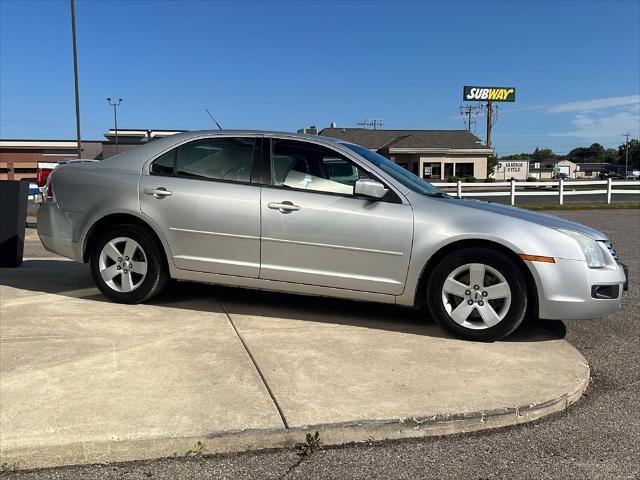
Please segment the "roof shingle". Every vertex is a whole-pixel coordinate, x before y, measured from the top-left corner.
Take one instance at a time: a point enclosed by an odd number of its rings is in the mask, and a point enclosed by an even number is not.
[[[321,131],[320,135],[331,137],[355,143],[370,149],[395,148],[422,148],[483,149],[487,148],[478,137],[465,130],[375,130],[360,128],[326,128]]]

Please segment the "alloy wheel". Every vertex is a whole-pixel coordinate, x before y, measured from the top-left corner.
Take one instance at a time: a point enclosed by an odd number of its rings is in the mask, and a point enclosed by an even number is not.
[[[442,301],[448,315],[458,324],[466,328],[477,330],[490,328],[501,322],[508,313],[511,302],[511,288],[503,275],[493,267],[480,263],[469,263],[461,266],[452,271],[447,277],[442,288]]]
[[[146,278],[148,265],[146,255],[139,243],[132,239],[127,237],[118,237],[107,242],[102,249],[99,256],[99,262],[98,267],[102,278],[106,285],[117,292],[126,293],[133,291],[141,285]]]

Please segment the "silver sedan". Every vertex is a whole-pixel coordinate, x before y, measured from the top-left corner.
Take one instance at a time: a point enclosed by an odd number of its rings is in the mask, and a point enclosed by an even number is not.
[[[515,330],[527,315],[547,319],[601,318],[619,310],[627,276],[605,234],[577,223],[496,204],[450,197],[379,154],[357,145],[324,137],[257,131],[186,132],[157,140],[101,162],[68,164],[56,168],[48,179],[48,193],[38,213],[38,233],[46,249],[90,265],[95,283],[104,295],[116,302],[141,303],[160,293],[169,278],[270,290],[389,303],[422,308],[450,332],[464,338],[482,340],[503,338]]]

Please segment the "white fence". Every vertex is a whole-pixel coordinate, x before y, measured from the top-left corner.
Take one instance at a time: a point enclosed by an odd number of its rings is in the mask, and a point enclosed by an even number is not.
[[[615,189],[616,186],[640,186],[640,181],[612,181],[611,179],[594,181],[568,180],[561,179],[556,181],[540,181],[536,182],[518,181],[513,180],[504,182],[484,183],[467,183],[460,181],[453,183],[431,183],[435,187],[455,188],[458,197],[509,196],[511,205],[515,205],[516,197],[525,196],[558,196],[560,205],[564,204],[564,197],[570,195],[601,195],[606,194],[606,203],[610,205],[612,194],[640,194],[640,189]],[[601,185],[605,188],[597,189],[579,189],[573,190],[572,187]]]

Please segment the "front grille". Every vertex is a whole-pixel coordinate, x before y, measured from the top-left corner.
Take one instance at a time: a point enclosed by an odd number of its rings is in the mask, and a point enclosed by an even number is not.
[[[607,248],[608,249],[615,260],[618,261],[618,258],[617,253],[613,245],[610,241],[605,241],[604,243]]]

